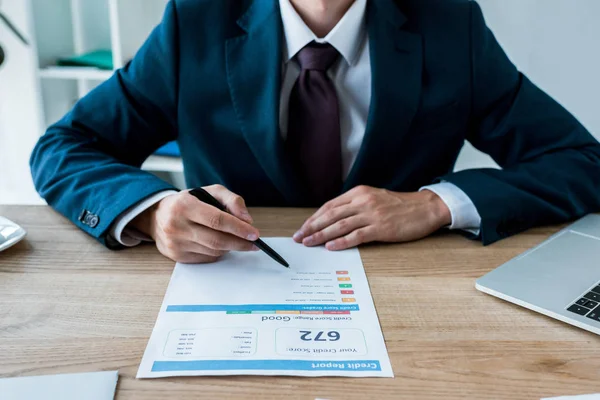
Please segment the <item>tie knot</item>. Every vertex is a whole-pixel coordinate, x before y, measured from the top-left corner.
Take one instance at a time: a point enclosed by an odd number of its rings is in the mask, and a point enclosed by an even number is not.
[[[334,47],[329,44],[319,44],[315,42],[312,42],[299,51],[296,57],[300,65],[303,70],[310,70],[327,71],[336,61],[339,55],[338,51]]]

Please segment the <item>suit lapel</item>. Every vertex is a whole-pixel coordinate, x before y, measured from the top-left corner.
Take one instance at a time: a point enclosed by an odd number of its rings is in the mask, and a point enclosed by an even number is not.
[[[385,185],[377,179],[397,163],[394,159],[403,138],[407,133],[419,106],[422,84],[422,47],[421,36],[401,29],[407,19],[392,0],[376,0],[369,2],[368,15],[368,26],[372,76],[372,97],[364,140],[356,160],[344,185],[344,192],[359,184]]]
[[[302,204],[305,194],[285,155],[284,145],[279,128],[279,102],[281,86],[282,52],[282,28],[278,4],[276,0],[254,0],[248,10],[236,23],[245,31],[242,35],[227,40],[226,45],[227,74],[230,91],[236,114],[244,135],[252,151],[266,173],[289,204]]]

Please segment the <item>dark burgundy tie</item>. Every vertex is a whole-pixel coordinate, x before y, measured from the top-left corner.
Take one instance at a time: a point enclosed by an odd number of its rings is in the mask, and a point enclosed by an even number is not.
[[[298,172],[303,176],[308,187],[312,192],[314,202],[319,205],[339,195],[342,184],[342,170],[340,124],[340,117],[338,99],[334,85],[327,75],[327,71],[338,59],[339,54],[335,48],[328,44],[318,44],[313,42],[305,47],[297,54],[296,58],[301,68],[301,73],[292,90],[289,103],[289,115],[287,143],[288,152],[294,159]]]

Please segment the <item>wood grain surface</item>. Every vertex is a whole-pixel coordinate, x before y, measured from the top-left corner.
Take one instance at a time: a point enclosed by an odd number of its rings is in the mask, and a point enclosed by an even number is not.
[[[22,225],[28,232],[26,239],[0,255],[0,377],[111,370],[120,370],[117,399],[366,399],[538,399],[551,396],[600,392],[600,341],[597,336],[478,292],[473,285],[477,278],[547,238],[560,227],[535,229],[487,247],[456,234],[446,233],[408,244],[363,246],[360,250],[371,288],[395,374],[395,379],[375,378],[205,377],[138,380],[135,375],[157,316],[174,264],[160,255],[151,244],[116,252],[105,248],[46,206],[0,206],[0,214]],[[252,214],[263,236],[291,236],[311,211],[298,209],[253,209]]]

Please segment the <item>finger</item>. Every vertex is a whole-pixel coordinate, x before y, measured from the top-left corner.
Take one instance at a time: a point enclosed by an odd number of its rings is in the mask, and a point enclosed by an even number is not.
[[[157,248],[163,255],[176,262],[187,263],[187,264],[212,262],[216,261],[219,257],[215,255],[207,254],[204,252],[200,252],[190,251],[191,247],[186,243],[171,239],[161,240],[156,242]],[[203,248],[199,251],[205,251]]]
[[[301,229],[305,237],[302,243],[316,233],[336,223],[354,215],[359,214],[360,210],[351,204],[347,204],[332,209],[322,214],[310,222],[307,222]]]
[[[203,188],[208,192],[226,207],[228,212],[248,223],[251,224],[253,220],[242,197],[230,191],[222,185],[214,185]]]
[[[367,243],[375,240],[376,231],[374,227],[370,226],[357,229],[345,236],[326,243],[326,248],[331,251],[336,251],[343,250],[355,247],[361,244]]]
[[[186,209],[186,217],[191,221],[199,225],[204,226],[213,230],[233,235],[245,240],[254,241],[258,239],[260,235],[259,231],[251,225],[234,216],[205,203],[199,201],[190,195],[190,207]]]
[[[197,225],[191,230],[192,234],[192,240],[201,245],[217,251],[254,251],[254,243],[230,234],[213,230],[205,226]]]
[[[338,221],[322,230],[317,232],[303,240],[303,244],[310,247],[317,246],[322,244],[344,236],[358,229],[365,227],[367,224],[363,217],[356,215]]]
[[[190,240],[183,243],[181,247],[182,251],[192,253],[200,254],[219,258],[223,256],[229,252],[225,250],[216,250]]]
[[[349,204],[357,197],[365,194],[372,190],[370,187],[361,185],[353,188],[341,195],[336,198],[331,200],[325,204],[303,224],[303,227],[308,223],[313,221],[318,218],[324,213],[334,208]]]
[[[230,250],[216,250],[198,243],[190,241],[184,245],[183,249],[188,252],[202,254],[220,258],[230,252]],[[237,251],[260,251],[252,242],[246,242],[250,245],[245,245],[243,249]]]
[[[212,263],[218,261],[219,257],[210,256],[205,254],[200,254],[188,252],[186,253],[182,253],[178,255],[174,261],[184,264],[199,264]]]
[[[309,225],[313,223],[316,219],[320,218],[323,214],[330,210],[350,203],[352,198],[350,191],[336,198],[331,200],[318,209],[311,217],[307,219],[298,231],[293,235],[293,239],[297,242],[300,243],[307,235],[305,231]]]

